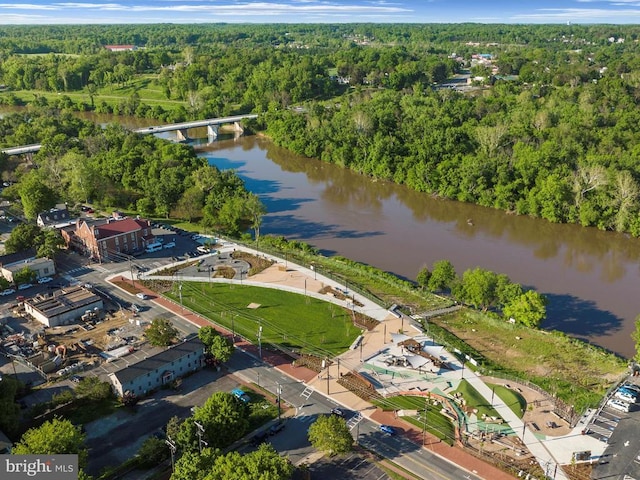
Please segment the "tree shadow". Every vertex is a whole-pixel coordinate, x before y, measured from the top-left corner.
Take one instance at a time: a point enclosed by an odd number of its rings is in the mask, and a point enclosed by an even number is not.
[[[547,319],[542,323],[542,328],[550,330],[558,330],[577,337],[589,337],[607,335],[620,330],[624,324],[624,319],[619,317],[608,311],[603,310],[597,307],[595,302],[566,294],[562,295],[549,293],[544,293],[549,301],[547,308]]]

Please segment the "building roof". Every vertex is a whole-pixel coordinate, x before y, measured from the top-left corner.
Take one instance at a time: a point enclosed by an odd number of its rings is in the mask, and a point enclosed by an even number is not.
[[[69,222],[70,218],[69,212],[66,207],[64,208],[53,208],[44,212],[40,213],[38,216],[38,221],[47,226],[55,225],[61,223]]]
[[[102,301],[99,296],[81,286],[65,288],[54,293],[53,297],[45,298],[35,297],[25,300],[25,305],[32,308],[48,318],[63,314],[67,312],[91,306],[97,302]]]
[[[95,227],[94,232],[96,239],[103,239],[141,230],[148,227],[148,222],[145,220],[130,218],[124,218],[126,219],[108,221],[101,225]]]
[[[25,260],[34,259],[36,256],[36,248],[31,248],[31,249],[0,256],[0,266],[9,266],[16,263],[20,262],[24,262]]]
[[[25,260],[21,262],[15,262],[9,265],[2,266],[4,269],[11,272],[16,272],[20,270],[26,266],[33,270],[34,268],[38,268],[38,266],[46,265],[50,264],[52,266],[54,265],[52,260],[46,257],[39,258],[30,258]]]
[[[196,336],[170,347],[159,353],[139,362],[126,367],[111,374],[116,377],[120,384],[124,386],[130,383],[136,379],[145,375],[162,369],[172,362],[194,352],[204,352],[204,343]]]

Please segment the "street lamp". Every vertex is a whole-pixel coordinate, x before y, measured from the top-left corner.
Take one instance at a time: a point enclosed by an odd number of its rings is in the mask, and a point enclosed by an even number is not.
[[[260,359],[262,359],[262,350],[261,343],[262,327],[263,326],[259,325],[258,334],[258,336],[259,354]]]
[[[313,271],[314,275],[314,280],[317,280],[317,274],[316,269],[314,264],[313,263],[310,267],[310,269]]]

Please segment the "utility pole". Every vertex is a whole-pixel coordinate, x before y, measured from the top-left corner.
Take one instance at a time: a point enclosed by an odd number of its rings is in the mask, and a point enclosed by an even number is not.
[[[422,442],[423,446],[424,446],[426,442],[426,438],[427,418],[427,413],[428,399],[429,398],[425,397],[425,405],[423,423],[423,437]]]
[[[282,387],[280,383],[276,383],[277,387],[277,395],[278,415],[278,421],[282,420],[281,419],[281,401]]]
[[[260,359],[262,359],[262,352],[261,341],[262,331],[262,327],[263,326],[259,325],[258,333],[258,337],[259,355]]]
[[[171,438],[167,436],[167,438],[165,442],[168,446],[170,450],[171,456],[172,471],[175,471],[175,466],[174,457],[177,450],[177,447],[175,443]]]
[[[202,443],[206,444],[206,443],[202,438],[203,433],[204,435],[204,429],[203,425],[198,422],[194,421],[194,424],[197,428],[197,433],[199,440],[199,449],[200,455],[202,452]]]

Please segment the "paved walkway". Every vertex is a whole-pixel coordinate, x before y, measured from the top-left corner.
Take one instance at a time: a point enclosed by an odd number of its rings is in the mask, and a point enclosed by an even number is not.
[[[308,295],[349,308],[380,321],[379,325],[372,330],[365,332],[359,346],[344,353],[319,374],[307,368],[293,366],[289,360],[280,355],[263,351],[263,359],[288,375],[304,382],[322,394],[329,395],[332,400],[377,422],[396,426],[418,444],[422,443],[422,431],[396,418],[393,412],[383,412],[337,383],[341,374],[366,368],[373,359],[394,347],[390,334],[401,332],[412,337],[423,335],[419,329],[380,306],[354,292],[349,292],[350,299],[346,301],[318,292],[327,285],[343,291],[346,286],[325,277],[313,270],[265,254],[281,268],[271,268],[248,279],[230,280],[205,277],[180,277],[185,281],[229,282],[241,284],[269,287]],[[381,383],[399,392],[414,388],[418,382],[426,388],[437,386],[442,390],[445,383],[454,389],[463,377],[490,403],[493,399],[493,406],[508,423],[525,444],[545,472],[552,478],[559,480],[567,479],[562,470],[555,466],[561,461],[565,464],[570,463],[570,453],[583,448],[575,446],[576,440],[588,441],[592,438],[579,435],[580,426],[563,442],[564,437],[553,438],[548,442],[543,442],[534,435],[500,398],[493,395],[491,390],[473,371],[466,369],[451,355],[446,354],[447,362],[454,366],[454,370],[438,372],[432,379],[432,386],[419,378],[395,381],[395,373],[389,371]],[[484,478],[495,480],[510,479],[514,477],[493,466],[480,460],[457,446],[450,446],[427,434],[426,448],[457,465]],[[154,296],[153,301],[197,326],[212,325],[209,321],[165,298]],[[257,347],[249,342],[236,342],[237,346],[257,356]],[[238,245],[230,245],[222,249],[222,253],[243,249],[251,253],[256,252]],[[145,273],[145,278],[172,280],[173,277],[154,276],[154,271]],[[129,272],[111,276],[129,278]]]

